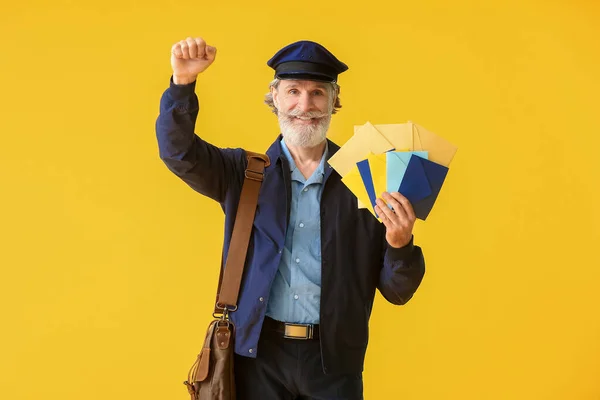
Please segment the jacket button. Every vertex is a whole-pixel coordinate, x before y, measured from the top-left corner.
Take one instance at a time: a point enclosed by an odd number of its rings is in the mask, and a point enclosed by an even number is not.
[[[260,302],[263,302],[264,300],[263,296],[262,298],[261,296],[259,299]]]
[[[249,349],[249,353],[253,354],[251,353],[253,353],[253,349]]]

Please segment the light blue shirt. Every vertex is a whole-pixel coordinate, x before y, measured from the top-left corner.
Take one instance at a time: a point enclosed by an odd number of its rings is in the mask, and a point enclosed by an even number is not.
[[[328,148],[326,148],[320,163],[310,178],[306,179],[297,167],[283,139],[280,145],[291,169],[291,204],[290,217],[286,234],[285,244],[278,270],[271,288],[266,314],[276,320],[292,323],[305,323],[318,324],[320,317],[321,265],[321,249],[320,204]]]

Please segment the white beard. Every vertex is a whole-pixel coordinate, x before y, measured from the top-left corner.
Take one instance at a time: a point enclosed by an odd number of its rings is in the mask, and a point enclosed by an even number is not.
[[[331,113],[312,112],[304,113],[294,110],[288,113],[278,111],[278,118],[281,131],[287,145],[310,148],[315,147],[322,143],[326,138],[327,131],[331,121]],[[317,125],[299,125],[293,122],[296,117],[311,118],[319,118]]]

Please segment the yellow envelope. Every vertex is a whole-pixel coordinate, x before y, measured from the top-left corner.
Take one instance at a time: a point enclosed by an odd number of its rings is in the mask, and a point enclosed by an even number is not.
[[[379,124],[374,126],[394,147],[396,151],[412,151],[414,146],[413,141],[413,134],[412,125],[408,123],[404,123],[402,124]],[[355,135],[362,126],[353,126]]]
[[[383,192],[385,192],[387,187],[387,178],[386,155],[384,154],[377,155],[373,154],[370,154],[367,159],[368,159],[369,167],[371,174],[376,198],[381,198]]]
[[[382,154],[395,148],[371,123],[367,122],[366,124],[359,128],[355,135],[350,138],[328,161],[331,166],[343,177],[360,161],[366,159],[369,153],[378,154]]]
[[[410,123],[413,127],[414,150],[421,151],[428,151],[428,159],[438,164],[448,167],[457,151],[458,148],[445,139],[427,130],[421,126],[416,124]]]
[[[376,216],[370,204],[369,196],[366,190],[357,166],[354,164],[350,171],[343,176],[342,181],[351,191],[358,199],[359,202],[363,204],[367,204],[370,206],[366,207],[376,218]]]

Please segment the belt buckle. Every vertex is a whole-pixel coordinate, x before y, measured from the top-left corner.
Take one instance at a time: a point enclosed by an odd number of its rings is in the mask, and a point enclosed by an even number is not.
[[[284,338],[289,339],[295,339],[304,340],[313,339],[313,326],[309,324],[290,324],[286,323],[285,326]]]

